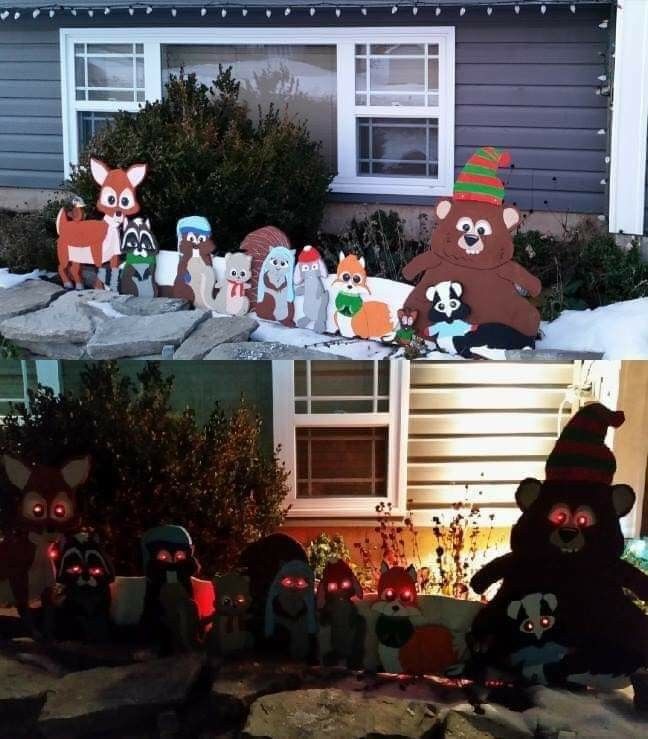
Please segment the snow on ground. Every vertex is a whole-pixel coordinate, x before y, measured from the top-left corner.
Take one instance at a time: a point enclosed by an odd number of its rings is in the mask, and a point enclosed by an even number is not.
[[[23,283],[28,280],[39,279],[48,275],[47,272],[40,270],[33,270],[32,272],[24,274],[18,274],[10,273],[9,268],[0,268],[0,288],[9,288]]]
[[[551,323],[542,322],[543,339],[537,345],[538,349],[576,350],[602,353],[605,359],[619,359],[648,358],[648,298],[640,298],[585,311],[567,310]]]

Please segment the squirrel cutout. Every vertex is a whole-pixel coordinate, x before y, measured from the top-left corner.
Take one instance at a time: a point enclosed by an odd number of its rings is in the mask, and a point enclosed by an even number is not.
[[[304,315],[297,320],[297,326],[302,327],[310,327],[319,334],[326,331],[329,296],[326,283],[328,273],[324,262],[318,250],[313,245],[305,245],[299,255],[294,273],[295,294],[304,296],[303,305]]]
[[[520,222],[520,213],[514,206],[503,206],[504,188],[496,173],[498,167],[511,165],[510,154],[491,147],[483,147],[471,157],[455,183],[453,200],[441,200],[435,208],[438,222],[431,239],[430,249],[415,257],[403,268],[403,276],[411,282],[422,275],[405,302],[405,308],[418,310],[417,329],[420,336],[427,336],[430,323],[427,293],[429,288],[444,282],[457,282],[463,286],[463,299],[471,308],[470,319],[473,324],[501,324],[512,328],[530,340],[535,340],[539,330],[540,316],[536,308],[519,292],[518,287],[535,297],[541,292],[541,282],[512,259],[514,251],[512,232]]]
[[[176,229],[180,258],[172,292],[173,297],[184,299],[188,301],[197,308],[207,310],[216,310],[214,298],[214,290],[216,278],[213,266],[212,254],[216,248],[212,238],[212,230],[209,221],[201,216],[189,216],[179,220]]]
[[[245,293],[251,287],[251,283],[247,280],[251,279],[252,257],[241,252],[236,253],[226,253],[225,258],[225,276],[223,280],[216,283],[215,287],[219,290],[214,302],[214,310],[220,313],[236,316],[242,316],[248,313],[251,304]]]
[[[257,316],[262,319],[279,322],[286,326],[294,327],[294,275],[295,253],[286,234],[274,226],[266,226],[247,235],[241,245],[241,250],[252,257],[252,269],[251,292],[257,296],[252,302],[251,309],[255,310]]]

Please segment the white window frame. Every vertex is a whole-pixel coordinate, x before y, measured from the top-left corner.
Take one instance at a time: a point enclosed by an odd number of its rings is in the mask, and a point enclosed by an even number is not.
[[[452,194],[454,174],[455,62],[455,27],[420,26],[416,27],[302,28],[64,28],[60,30],[61,80],[65,177],[69,177],[73,165],[79,162],[77,113],[82,111],[111,112],[122,110],[136,112],[143,103],[76,100],[74,72],[74,43],[142,43],[144,47],[145,81],[145,97],[148,102],[160,99],[162,94],[161,46],[167,44],[212,44],[335,45],[337,50],[337,159],[338,173],[331,186],[332,192],[366,195],[447,196]],[[355,106],[355,44],[382,43],[439,44],[439,107],[416,106]],[[369,176],[357,174],[357,150],[356,117],[436,118],[438,122],[438,178],[420,177]]]
[[[389,410],[385,412],[363,413],[295,413],[294,361],[274,361],[272,365],[273,389],[273,425],[275,446],[280,446],[279,458],[284,462],[289,473],[288,483],[290,490],[284,502],[290,509],[288,514],[289,518],[312,519],[342,519],[339,525],[353,525],[355,518],[376,518],[376,504],[383,502],[392,504],[392,514],[396,516],[405,515],[407,508],[407,453],[409,402],[409,363],[397,361],[389,362]],[[297,498],[296,431],[299,427],[335,428],[388,427],[387,482],[387,497],[368,496],[364,497],[332,496],[311,499]],[[374,379],[377,383],[377,367]]]

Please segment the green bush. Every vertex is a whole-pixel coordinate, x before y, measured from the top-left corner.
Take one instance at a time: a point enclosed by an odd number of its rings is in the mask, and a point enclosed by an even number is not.
[[[30,405],[6,417],[0,428],[0,450],[47,464],[60,464],[74,455],[90,454],[94,460],[91,478],[80,493],[81,522],[97,529],[113,555],[120,575],[140,572],[139,540],[146,528],[170,522],[185,526],[191,534],[206,575],[232,567],[242,546],[274,530],[284,519],[283,501],[287,492],[287,473],[274,454],[265,454],[260,447],[261,420],[244,404],[228,416],[217,405],[204,426],[199,425],[191,408],[179,413],[172,411],[169,401],[174,379],[162,377],[158,364],[148,364],[134,382],[120,374],[117,363],[105,362],[87,365],[81,376],[83,386],[77,394],[54,395],[50,389],[30,394]],[[4,495],[0,501],[5,524],[17,501]]]
[[[57,267],[55,218],[61,203],[57,201],[50,203],[39,212],[15,213],[4,211],[0,213],[0,267],[7,267],[17,273],[31,272],[35,268],[54,272]]]
[[[321,152],[321,144],[312,140],[306,125],[271,107],[253,122],[245,105],[239,101],[239,84],[232,78],[231,69],[222,70],[211,88],[197,83],[195,75],[171,77],[163,100],[147,104],[135,115],[123,113],[94,137],[81,158],[81,166],[72,175],[69,186],[89,203],[95,202],[97,190],[88,168],[90,156],[96,156],[113,167],[124,167],[136,162],[148,162],[149,172],[138,193],[143,212],[151,217],[162,246],[175,247],[175,225],[180,217],[199,213],[210,220],[219,253],[236,249],[245,235],[254,229],[271,223],[283,229],[298,246],[312,240],[320,225],[331,177]]]

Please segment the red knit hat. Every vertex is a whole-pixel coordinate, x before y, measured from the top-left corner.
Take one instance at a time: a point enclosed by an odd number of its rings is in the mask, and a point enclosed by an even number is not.
[[[504,185],[497,176],[497,167],[507,167],[511,165],[511,157],[509,153],[492,147],[482,147],[471,156],[459,175],[454,187],[454,199],[483,202],[495,205],[501,205],[504,197]]]
[[[305,245],[302,250],[298,257],[298,263],[302,264],[315,262],[321,260],[321,256],[318,250],[314,246],[310,245]]]
[[[596,402],[584,406],[572,417],[563,430],[546,462],[546,481],[567,481],[611,484],[616,468],[616,460],[611,450],[603,442],[609,426],[617,428],[624,422],[625,418],[623,411],[612,411],[600,403]]]

